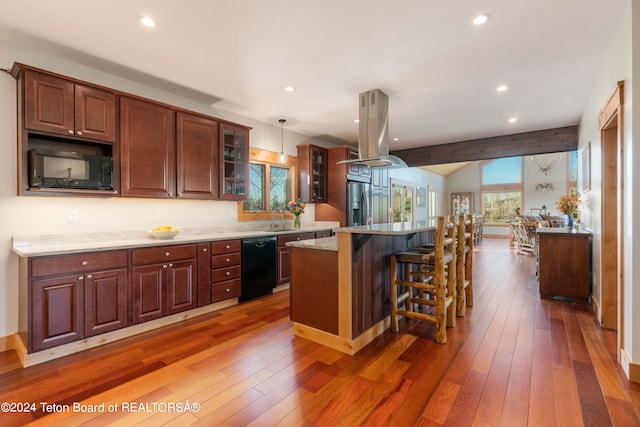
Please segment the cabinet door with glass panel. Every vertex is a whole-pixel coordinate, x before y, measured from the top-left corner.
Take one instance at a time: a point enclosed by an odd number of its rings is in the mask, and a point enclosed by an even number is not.
[[[221,187],[220,190],[220,199],[235,200],[242,200],[247,198],[249,157],[249,130],[246,128],[235,126],[228,124],[220,124],[220,131],[221,169],[220,178]]]

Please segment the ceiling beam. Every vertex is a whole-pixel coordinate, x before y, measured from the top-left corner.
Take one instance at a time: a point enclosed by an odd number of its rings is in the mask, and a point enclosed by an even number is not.
[[[578,146],[578,126],[568,126],[566,127],[499,136],[409,149],[391,151],[391,154],[398,156],[410,167],[415,167],[467,161],[484,160],[499,158],[571,151],[576,150]]]

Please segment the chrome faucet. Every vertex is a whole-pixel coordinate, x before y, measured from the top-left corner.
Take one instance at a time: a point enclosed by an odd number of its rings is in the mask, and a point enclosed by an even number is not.
[[[283,211],[282,209],[278,207],[279,208],[274,208],[272,211],[272,230],[277,230],[278,228],[275,221],[275,212],[278,211],[280,212],[280,220],[282,221],[284,220],[284,216]]]

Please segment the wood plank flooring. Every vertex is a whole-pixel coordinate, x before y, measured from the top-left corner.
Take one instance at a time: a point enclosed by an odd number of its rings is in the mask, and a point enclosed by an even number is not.
[[[403,319],[397,335],[388,331],[353,357],[293,336],[287,291],[248,302],[175,325],[22,370],[14,351],[0,352],[0,402],[32,405],[34,409],[19,413],[0,413],[0,426],[36,425],[145,426],[171,425],[236,426],[546,426],[640,426],[640,385],[627,383],[615,357],[616,332],[599,329],[587,306],[539,299],[534,258],[514,254],[506,239],[484,239],[474,258],[474,305],[449,333],[447,345],[435,344],[433,323]]]

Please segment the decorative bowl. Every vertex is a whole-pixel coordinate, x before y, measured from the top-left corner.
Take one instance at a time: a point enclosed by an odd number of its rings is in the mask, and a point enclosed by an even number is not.
[[[172,239],[179,234],[180,230],[178,228],[177,230],[169,231],[148,231],[148,232],[153,238],[161,240],[167,240]]]

